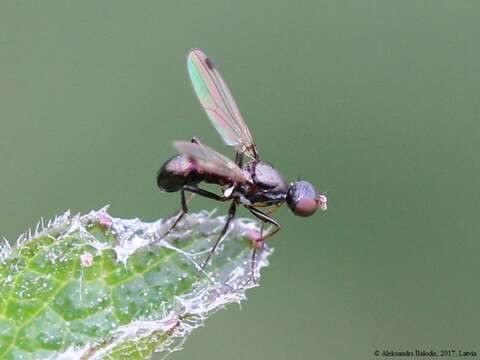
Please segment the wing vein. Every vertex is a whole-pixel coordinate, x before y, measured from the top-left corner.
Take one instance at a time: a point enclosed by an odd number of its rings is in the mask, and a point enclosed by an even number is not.
[[[215,73],[208,68],[206,64],[203,63],[196,53],[195,55],[199,61],[200,65],[204,68],[205,72],[209,77],[214,84],[222,99],[228,114],[232,119],[235,119],[235,116],[232,110],[227,97]],[[206,87],[206,82],[202,79],[203,82]],[[221,107],[218,105],[217,103],[217,107]],[[214,99],[215,103],[217,102]]]
[[[199,49],[194,49],[188,54],[187,64],[189,73],[193,86],[202,106],[206,112],[211,122],[226,144],[235,147],[237,151],[243,153],[252,158],[257,159],[258,155],[252,136],[224,79],[218,70],[205,53]]]

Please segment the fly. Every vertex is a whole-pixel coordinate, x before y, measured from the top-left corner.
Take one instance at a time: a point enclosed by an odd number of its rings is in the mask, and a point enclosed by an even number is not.
[[[175,141],[174,146],[180,153],[166,161],[158,171],[157,184],[163,192],[181,192],[181,209],[175,221],[167,233],[171,232],[188,211],[186,192],[196,194],[220,202],[230,202],[228,216],[220,234],[203,265],[202,269],[206,266],[226,233],[239,205],[243,205],[247,209],[257,218],[262,221],[262,232],[252,251],[252,269],[254,263],[256,250],[262,245],[265,240],[271,237],[281,229],[280,223],[271,217],[271,213],[286,202],[293,214],[304,217],[313,215],[318,207],[322,210],[327,210],[327,198],[324,194],[318,193],[312,184],[303,180],[287,183],[281,173],[268,163],[261,160],[252,136],[225,82],[210,58],[201,49],[194,49],[189,52],[187,59],[187,68],[194,89],[204,110],[226,145],[234,147],[236,151],[236,159],[233,161],[202,143],[195,137],[190,141]],[[219,185],[222,191],[221,195],[200,188],[200,183],[210,183]],[[263,223],[274,225],[269,232],[263,236]],[[246,163],[242,164],[245,157]]]

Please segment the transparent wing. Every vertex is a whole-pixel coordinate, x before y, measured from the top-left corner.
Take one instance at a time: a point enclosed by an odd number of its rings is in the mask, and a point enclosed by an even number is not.
[[[243,153],[252,158],[257,158],[257,151],[255,147],[253,139],[247,126],[240,113],[231,93],[221,75],[212,62],[202,50],[198,49],[192,49],[188,55],[187,62],[188,72],[195,91],[203,107],[212,123],[226,144],[230,146],[234,146],[239,152]]]
[[[247,173],[242,170],[236,163],[212,149],[204,145],[185,141],[174,141],[174,146],[180,153],[185,155],[192,159],[202,171],[228,178],[239,183],[243,183],[251,181]]]

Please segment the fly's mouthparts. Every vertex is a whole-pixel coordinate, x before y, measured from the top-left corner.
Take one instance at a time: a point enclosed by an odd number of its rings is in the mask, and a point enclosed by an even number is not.
[[[328,201],[326,196],[322,194],[319,194],[317,199],[318,205],[319,206],[321,210],[327,210],[327,203]]]

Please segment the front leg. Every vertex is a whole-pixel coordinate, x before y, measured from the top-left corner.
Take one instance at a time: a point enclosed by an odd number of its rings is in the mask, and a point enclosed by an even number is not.
[[[281,230],[281,224],[267,214],[263,212],[252,206],[247,206],[248,209],[252,214],[263,222],[269,223],[275,226],[275,229],[271,230],[269,233],[264,236],[262,235],[260,241],[263,241],[271,237]]]
[[[254,248],[253,246],[251,261],[251,268],[252,280],[255,284],[256,281],[255,274],[255,257],[257,249],[262,247],[264,242],[267,238],[271,237],[278,232],[281,228],[281,224],[267,214],[251,206],[247,206],[248,210],[256,217],[262,221],[260,239],[255,239]],[[263,227],[264,223],[269,223],[275,226],[275,229],[269,232],[267,235],[263,236]],[[272,212],[275,211],[276,207],[270,211]]]

